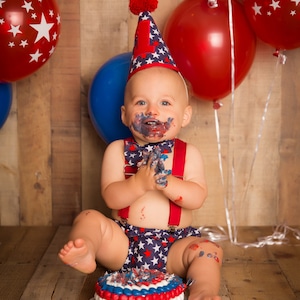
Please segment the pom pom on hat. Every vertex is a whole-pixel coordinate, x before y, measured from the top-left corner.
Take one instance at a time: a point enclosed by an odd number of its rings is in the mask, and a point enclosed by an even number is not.
[[[158,0],[130,0],[129,7],[131,12],[136,15],[139,15],[139,13],[147,11],[152,12],[156,9],[158,4]]]

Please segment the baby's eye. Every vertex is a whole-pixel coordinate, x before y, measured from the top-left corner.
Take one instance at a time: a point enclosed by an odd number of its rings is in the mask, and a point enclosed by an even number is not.
[[[171,104],[170,103],[168,100],[162,100],[161,103],[163,106],[167,106]]]
[[[146,101],[144,100],[138,100],[136,103],[136,105],[141,105],[141,106],[146,104]]]

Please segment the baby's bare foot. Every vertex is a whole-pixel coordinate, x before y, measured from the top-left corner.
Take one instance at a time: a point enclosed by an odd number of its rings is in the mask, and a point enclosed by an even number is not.
[[[95,256],[93,254],[88,247],[86,241],[82,239],[77,239],[73,241],[70,241],[64,245],[64,246],[60,251],[58,255],[61,260],[66,264],[84,273],[92,273],[96,268]]]

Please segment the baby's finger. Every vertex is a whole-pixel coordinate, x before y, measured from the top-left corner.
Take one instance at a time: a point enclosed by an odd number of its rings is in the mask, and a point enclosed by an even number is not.
[[[151,153],[148,160],[148,166],[151,168],[156,168],[157,164],[158,164],[158,160],[157,155],[156,155],[153,153]]]
[[[147,165],[147,161],[144,159],[141,160],[141,161],[137,163],[137,165],[138,169],[142,167],[143,166]]]
[[[155,176],[155,181],[158,186],[162,188],[165,188],[168,184],[167,175],[160,174]]]

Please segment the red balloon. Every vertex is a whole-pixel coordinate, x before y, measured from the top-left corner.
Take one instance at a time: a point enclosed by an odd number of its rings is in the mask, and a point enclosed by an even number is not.
[[[213,7],[209,5],[207,0],[185,0],[177,7],[167,22],[164,32],[164,38],[177,65],[184,77],[191,83],[194,93],[200,98],[206,100],[216,100],[224,97],[231,92],[232,77],[231,72],[232,61],[231,58],[231,45],[229,19],[228,0],[217,0],[218,7]],[[251,66],[255,55],[256,43],[256,37],[250,26],[244,13],[243,8],[237,1],[232,1],[233,28],[234,36],[235,88],[239,85],[248,72]]]
[[[54,51],[60,34],[60,17],[57,5],[54,0],[33,0],[29,1],[19,0],[10,0],[0,1],[0,82],[12,82],[18,80],[27,76],[39,69],[50,57]]]
[[[292,49],[300,47],[300,0],[287,0],[283,1],[267,0],[245,0],[244,5],[246,14],[253,29],[259,38],[266,43],[278,49],[284,50],[287,49]]]

